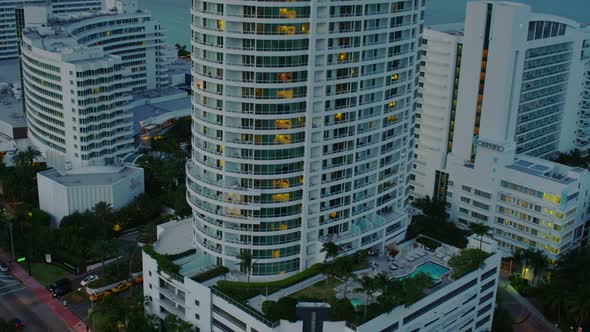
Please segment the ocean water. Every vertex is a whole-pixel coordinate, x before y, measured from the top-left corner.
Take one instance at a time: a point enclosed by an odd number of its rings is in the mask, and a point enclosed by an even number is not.
[[[190,42],[191,31],[190,28],[190,19],[191,0],[139,0],[142,7],[150,10],[155,17],[161,21],[163,28],[167,30],[168,41],[173,44],[177,43],[188,46]],[[531,5],[534,11],[558,15],[563,16],[582,23],[590,24],[590,0],[514,0],[517,2],[525,3]],[[466,4],[467,0],[427,0],[426,25],[460,22],[464,20]]]

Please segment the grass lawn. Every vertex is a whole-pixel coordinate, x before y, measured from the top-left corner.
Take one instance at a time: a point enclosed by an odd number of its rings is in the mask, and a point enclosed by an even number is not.
[[[335,293],[334,288],[344,283],[338,279],[332,277],[319,282],[314,284],[289,296],[297,299],[306,300],[310,300],[312,299],[324,301],[335,297]]]
[[[30,263],[31,268],[32,276],[43,285],[48,285],[59,279],[67,277],[67,278],[71,278],[73,276],[71,274],[60,267],[55,265],[42,263]],[[19,263],[24,270],[28,272],[28,267],[26,262],[22,263]]]

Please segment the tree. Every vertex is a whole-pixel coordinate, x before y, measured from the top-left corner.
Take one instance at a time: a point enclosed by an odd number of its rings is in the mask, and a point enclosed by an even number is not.
[[[423,198],[419,198],[415,200],[413,205],[419,209],[422,210],[423,214],[437,221],[442,222],[446,220],[446,204],[444,200],[437,200],[431,199],[428,195]]]
[[[448,261],[448,265],[452,268],[453,271],[451,277],[456,280],[461,277],[471,272],[484,267],[485,265],[485,261],[489,256],[489,254],[481,250],[477,249],[463,249],[458,255],[454,256]]]
[[[249,284],[253,265],[253,257],[251,253],[249,251],[243,250],[237,257],[240,261],[239,265],[241,270],[246,273],[247,277],[247,281]]]
[[[114,241],[115,240],[100,240],[95,242],[91,248],[91,252],[97,257],[100,257],[102,265],[103,273],[106,267],[105,265],[105,261],[107,257],[111,256],[113,252],[117,251],[118,247]]]
[[[164,330],[167,332],[191,332],[194,330],[193,329],[192,325],[178,318],[176,315],[170,314],[164,320]]]
[[[324,242],[322,246],[321,252],[325,252],[325,257],[324,262],[325,262],[331,258],[332,259],[336,258],[337,257],[340,250],[340,246],[332,242]]]
[[[26,150],[24,152],[27,159],[29,165],[32,166],[36,160],[42,157],[42,155],[40,151],[31,146],[28,146]]]
[[[349,282],[349,280],[353,274],[355,264],[352,260],[351,256],[346,256],[334,261],[335,265],[335,274],[344,279],[345,284],[344,287],[344,298],[347,298],[347,293]]]
[[[361,287],[355,289],[355,292],[364,292],[366,296],[366,302],[364,306],[364,318],[366,321],[367,312],[367,308],[372,301],[375,293],[379,288],[376,279],[366,275],[361,278],[357,280],[361,283]]]
[[[114,211],[110,203],[109,203],[102,201],[96,204],[93,209],[94,214],[95,214],[99,221],[103,224],[107,224],[107,219],[112,219]]]
[[[526,254],[529,258],[529,265],[534,269],[534,274],[532,282],[533,287],[542,275],[544,271],[548,268],[549,265],[547,259],[541,250],[536,249],[536,250],[527,249],[527,253]]]
[[[572,150],[568,153],[558,153],[553,159],[555,162],[573,167],[588,168],[589,158],[588,156],[584,157],[581,151],[577,148]]]
[[[482,249],[483,237],[490,234],[492,230],[492,228],[484,224],[480,223],[469,223],[469,228],[472,232],[480,237],[480,245],[479,249],[481,250]]]
[[[585,322],[588,317],[590,313],[590,287],[587,285],[578,285],[576,292],[570,293],[566,300],[566,305],[568,313],[571,317],[571,318],[575,323],[578,328]]]

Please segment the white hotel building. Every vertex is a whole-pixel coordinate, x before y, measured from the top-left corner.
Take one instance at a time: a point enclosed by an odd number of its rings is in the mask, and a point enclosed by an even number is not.
[[[30,140],[46,157],[50,165],[62,170],[97,165],[110,165],[133,150],[132,114],[128,110],[132,93],[158,87],[165,78],[159,67],[160,59],[159,50],[163,42],[162,32],[158,22],[151,19],[151,14],[137,9],[137,1],[123,0],[118,3],[118,10],[93,14],[70,16],[64,20],[55,21],[48,27],[28,28],[23,35],[22,54],[24,92]]]
[[[450,205],[451,219],[463,225],[474,222],[487,224],[494,229],[494,237],[507,255],[517,248],[534,248],[542,250],[552,262],[579,245],[588,233],[584,230],[588,215],[588,191],[590,187],[590,173],[583,169],[564,166],[536,157],[548,157],[557,151],[568,151],[576,145],[576,113],[571,111],[578,108],[580,90],[583,72],[580,57],[584,33],[576,23],[557,17],[532,13],[527,5],[503,2],[482,1],[469,3],[467,9],[457,112],[454,126],[453,145],[445,170],[449,175],[447,201]]]
[[[194,0],[192,9],[193,109],[193,156],[187,166],[188,182],[187,198],[194,211],[195,243],[198,249],[218,264],[237,269],[239,253],[248,249],[254,256],[253,278],[280,278],[304,269],[322,260],[324,255],[320,251],[324,242],[336,242],[348,253],[365,248],[379,248],[403,238],[408,220],[409,170],[413,153],[413,136],[418,54],[424,14],[424,0],[366,1],[269,1],[259,2]]]
[[[443,171],[446,167],[447,155],[452,151],[454,123],[456,114],[461,61],[462,57],[462,46],[463,24],[450,24],[431,27],[425,29],[421,48],[420,71],[417,106],[414,157],[411,175],[411,198],[427,196],[438,199],[444,199],[446,183],[449,175]]]
[[[588,52],[582,53],[583,46],[588,47],[588,29],[582,29],[578,23],[564,18],[532,12],[529,6],[512,2],[477,1],[468,4],[464,28],[432,27],[436,32],[426,30],[421,69],[424,85],[420,89],[417,111],[419,115],[416,132],[417,138],[416,158],[412,178],[412,192],[414,197],[428,196],[442,199],[447,184],[446,157],[452,154],[472,164],[476,154],[480,128],[506,125],[506,119],[486,119],[482,114],[493,107],[508,108],[518,113],[515,130],[510,133],[516,144],[516,154],[547,158],[559,151],[566,152],[576,147],[585,152],[590,146],[590,131],[587,110],[587,98],[581,100],[585,72],[584,68]],[[463,40],[461,56],[457,57],[445,47],[452,49],[459,39]],[[449,74],[457,65],[460,59],[459,78]],[[464,31],[465,37],[456,37],[457,31]]]

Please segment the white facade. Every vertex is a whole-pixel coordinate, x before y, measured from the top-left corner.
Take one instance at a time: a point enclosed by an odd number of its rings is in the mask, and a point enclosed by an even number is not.
[[[477,332],[490,331],[492,322],[499,275],[500,253],[495,253],[485,261],[485,267],[474,271],[456,280],[450,280],[440,285],[419,301],[408,306],[400,306],[359,326],[355,326],[343,321],[323,321],[323,332],[352,332],[397,331],[401,332],[422,331],[472,331]],[[212,286],[223,277],[199,283],[193,280],[190,274],[174,275],[159,271],[156,260],[144,251],[143,258],[144,294],[147,298],[146,311],[163,319],[170,313],[191,324],[201,332],[222,331],[303,332],[303,322],[270,321],[252,307],[248,307],[227,296]],[[174,245],[191,229],[188,221],[172,222],[162,225],[164,230],[160,229],[156,250],[161,254],[177,254],[191,248],[190,242],[187,246]],[[206,259],[208,255],[197,254],[194,261],[181,259],[185,261],[181,269],[181,274],[185,271],[185,266],[196,266],[201,260]],[[189,241],[179,241],[184,244]]]
[[[102,2],[105,0],[0,0],[0,61],[7,59],[15,59],[19,55],[18,51],[20,38],[22,33],[27,26],[44,24],[51,18],[57,15],[96,12],[106,9],[106,5]]]
[[[323,259],[320,253],[323,242],[336,242],[348,253],[364,248],[379,247],[402,238],[407,224],[410,161],[413,155],[414,99],[416,88],[416,67],[423,20],[424,1],[394,0],[368,4],[364,1],[292,2],[269,1],[252,6],[248,4],[198,0],[193,2],[192,16],[193,104],[193,156],[187,166],[188,182],[188,200],[194,211],[197,247],[216,258],[217,263],[238,269],[238,256],[242,250],[251,250],[257,263],[253,267],[254,278],[280,278],[303,269]]]
[[[580,72],[583,77],[582,84],[582,90],[580,94],[581,98],[579,108],[576,135],[577,135],[576,142],[576,148],[580,149],[583,153],[587,153],[590,149],[590,28],[586,28],[585,31],[586,35],[583,44],[582,60],[584,64],[584,69]]]
[[[62,173],[54,169],[38,173],[37,179],[38,183],[40,208],[45,211],[51,216],[54,223],[58,226],[62,218],[77,211],[82,212],[92,209],[99,202],[109,203],[115,210],[127,205],[140,194],[144,192],[144,169],[126,166],[122,168],[108,167],[93,167],[85,168],[83,172],[73,171]]]
[[[447,170],[451,178],[447,200],[451,205],[451,219],[462,225],[470,223],[484,223],[494,229],[494,237],[507,255],[520,248],[541,249],[553,263],[569,251],[579,246],[584,233],[584,225],[588,217],[588,195],[590,176],[587,170],[569,167],[526,155],[547,156],[558,149],[568,151],[575,139],[576,113],[563,110],[577,108],[581,76],[579,56],[582,44],[577,42],[581,32],[578,26],[564,19],[530,13],[530,8],[519,4],[488,2],[469,2],[466,22],[457,117],[452,153],[448,157]],[[477,115],[478,119],[474,130],[473,122]],[[503,38],[492,38],[499,35]]]
[[[454,124],[456,111],[462,49],[462,23],[453,25],[436,26],[425,29],[421,48],[420,81],[418,92],[415,139],[415,146],[412,172],[411,191],[412,198],[416,198],[428,196],[437,199],[445,199],[440,194],[444,195],[444,190],[438,190],[437,186],[445,184],[447,174],[441,171],[446,167],[447,155],[452,150]]]
[[[477,1],[468,3],[467,10],[458,103],[453,144],[453,154],[466,162],[473,162],[477,152],[477,140],[485,130],[497,130],[502,132],[504,140],[514,139],[516,143],[516,153],[540,157],[549,157],[557,151],[569,151],[574,147],[576,114],[564,110],[578,108],[581,66],[580,58],[583,33],[578,24],[565,18],[533,13],[529,6],[507,2]],[[515,114],[516,126],[507,126],[508,114]]]
[[[134,150],[132,115],[129,110],[132,93],[160,87],[160,81],[166,82],[167,78],[161,71],[159,50],[163,38],[158,22],[152,20],[150,14],[136,8],[137,3],[131,0],[122,0],[130,6],[120,6],[120,11],[105,13],[70,16],[54,22],[50,27],[37,27],[28,29],[24,32],[22,53],[24,92],[31,141],[46,157],[49,164],[61,170],[97,165],[115,164],[123,157]]]

